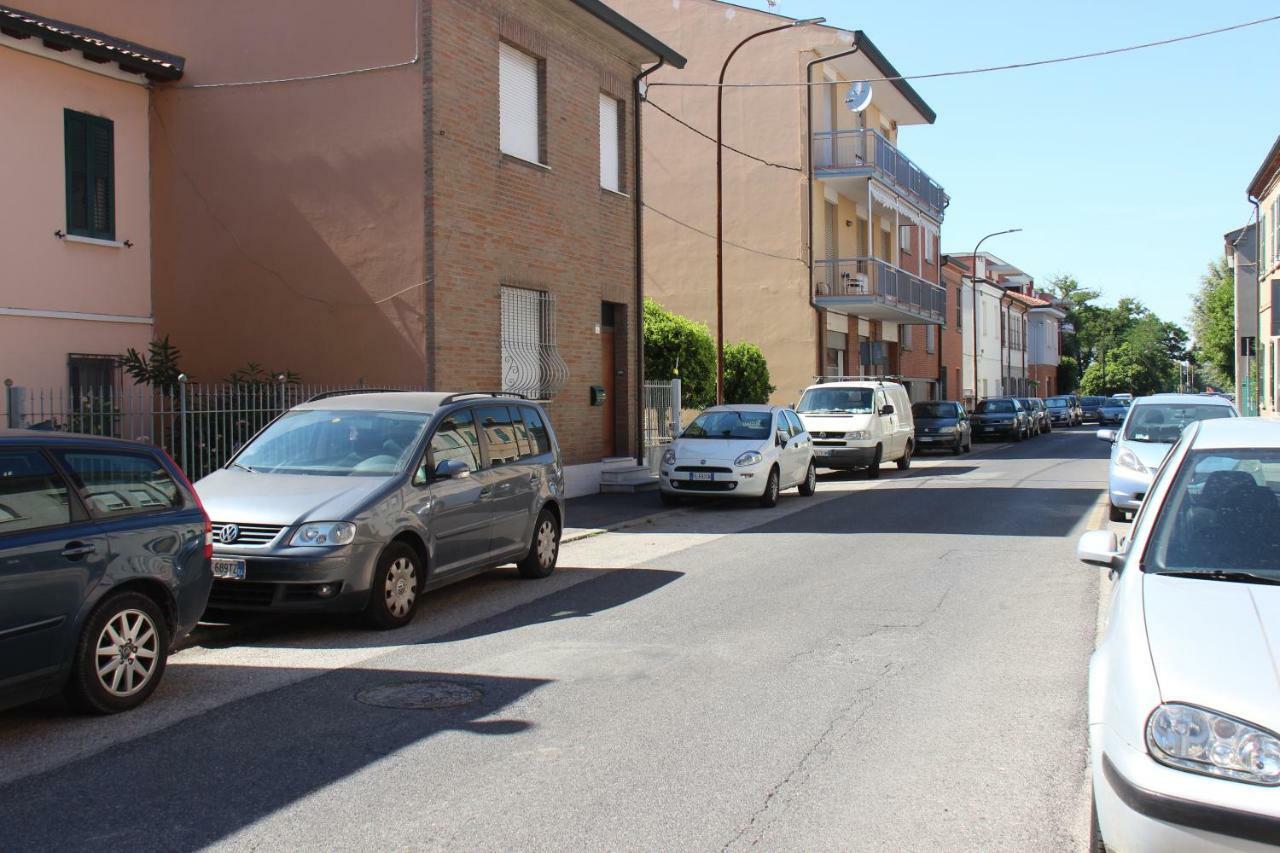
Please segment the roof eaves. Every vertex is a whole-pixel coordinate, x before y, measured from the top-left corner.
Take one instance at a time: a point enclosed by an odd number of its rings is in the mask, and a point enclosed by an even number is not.
[[[37,37],[47,46],[55,50],[77,50],[88,60],[99,63],[114,62],[125,72],[144,75],[153,81],[172,81],[182,77],[185,64],[183,57],[73,24],[23,11],[10,6],[0,5],[0,33],[18,39]]]
[[[1251,198],[1260,198],[1271,178],[1280,168],[1280,136],[1278,136],[1259,169],[1248,186],[1247,195]]]
[[[686,58],[648,32],[614,10],[599,0],[571,0],[574,4],[661,58],[666,63],[678,69],[684,68],[687,62]]]
[[[936,113],[900,74],[861,29],[854,32],[854,43],[872,62],[885,78],[897,78],[891,80],[892,84],[929,124],[936,122]]]

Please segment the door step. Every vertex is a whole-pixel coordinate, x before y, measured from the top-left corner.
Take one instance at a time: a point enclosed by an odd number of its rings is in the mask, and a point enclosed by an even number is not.
[[[600,490],[603,493],[631,493],[658,489],[658,476],[647,467],[637,466],[632,462],[628,465],[609,465],[602,470]]]

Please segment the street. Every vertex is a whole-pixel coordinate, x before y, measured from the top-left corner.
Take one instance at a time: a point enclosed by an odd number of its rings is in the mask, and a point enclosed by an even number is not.
[[[838,474],[824,475],[816,499],[787,495],[773,511],[731,504],[685,508],[648,525],[565,544],[558,573],[545,582],[522,582],[503,569],[433,594],[414,625],[397,633],[372,633],[332,619],[287,619],[199,629],[190,646],[172,658],[164,686],[147,706],[117,718],[79,719],[50,704],[0,714],[0,817],[5,849],[467,849],[638,849],[1083,850],[1088,836],[1084,676],[1096,629],[1099,573],[1074,561],[1074,536],[1099,517],[1105,448],[1086,430],[1058,433],[1017,445],[979,446],[973,456],[925,458],[876,482]],[[405,699],[444,709],[387,708]],[[417,691],[377,689],[436,681]]]

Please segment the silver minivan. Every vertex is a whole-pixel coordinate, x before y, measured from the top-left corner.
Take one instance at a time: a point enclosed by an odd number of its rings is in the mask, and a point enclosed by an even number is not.
[[[361,611],[376,628],[396,628],[409,623],[424,591],[513,560],[525,578],[544,578],[554,571],[564,522],[564,480],[560,450],[545,410],[515,394],[387,392],[324,394],[290,410],[263,429],[223,467],[196,483],[196,489],[213,522],[214,548],[211,610],[306,611]]]

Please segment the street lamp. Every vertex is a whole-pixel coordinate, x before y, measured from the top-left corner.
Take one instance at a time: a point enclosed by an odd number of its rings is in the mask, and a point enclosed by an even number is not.
[[[718,404],[724,404],[724,349],[723,298],[723,151],[722,138],[724,81],[729,63],[740,48],[750,41],[765,35],[799,26],[824,23],[826,19],[821,17],[792,21],[786,24],[757,32],[743,39],[730,52],[724,61],[720,72],[717,90],[716,155],[716,240],[717,244],[716,267],[717,375],[716,398]]]
[[[1020,232],[1022,228],[1012,228],[989,234],[980,239],[975,247],[971,260],[973,266],[970,277],[973,293],[973,315],[972,319],[973,333],[973,361],[974,383],[973,394],[975,406],[979,396],[978,391],[979,376],[978,359],[979,340],[978,335],[978,287],[977,274],[978,253],[982,244],[991,237]]]

